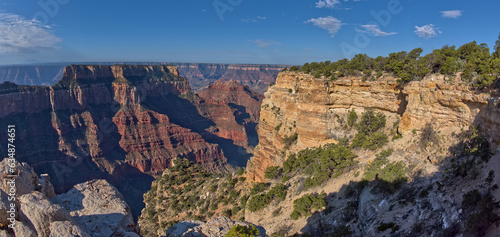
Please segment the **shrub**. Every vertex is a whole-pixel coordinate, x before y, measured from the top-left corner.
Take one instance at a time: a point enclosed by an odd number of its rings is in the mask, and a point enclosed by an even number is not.
[[[346,147],[334,144],[327,144],[325,146],[313,149],[307,149],[300,151],[297,155],[293,154],[284,162],[283,169],[284,177],[290,177],[292,172],[302,172],[310,176],[306,180],[306,187],[310,187],[322,184],[322,182],[342,172],[339,171],[352,166],[358,163],[353,159],[357,156],[353,152]]]
[[[285,145],[284,149],[287,149],[292,145],[298,140],[298,134],[296,131],[294,134],[289,137],[286,134],[283,140],[284,145]]]
[[[250,237],[257,236],[259,233],[258,229],[253,225],[246,226],[238,225],[233,225],[230,230],[229,233],[224,237]]]
[[[291,215],[292,219],[296,220],[301,217],[307,217],[311,215],[313,210],[318,210],[324,207],[326,207],[326,196],[323,194],[319,195],[307,194],[298,199],[297,198],[294,202],[294,210]]]
[[[244,169],[243,168],[239,168],[237,172],[237,175],[240,176],[244,174]]]
[[[275,131],[279,131],[282,125],[282,123],[281,123],[274,128]]]
[[[381,148],[388,143],[388,136],[382,132],[376,132],[372,134],[368,135],[364,134],[365,133],[358,132],[352,142],[351,147],[354,148],[360,148],[372,150],[377,150],[375,149]]]
[[[232,208],[231,212],[234,216],[235,215],[242,209],[238,206],[236,206]]]
[[[386,123],[386,116],[381,112],[375,113],[374,109],[370,108],[365,110],[365,111],[362,115],[360,122],[357,124],[357,128],[358,132],[365,133],[363,134],[368,135],[375,132],[384,127],[385,127]]]
[[[212,194],[213,193],[217,191],[218,186],[219,185],[215,184],[211,186],[209,190]]]
[[[268,195],[269,195],[275,199],[279,200],[283,200],[286,198],[287,190],[288,189],[284,184],[280,183],[278,183],[272,188],[271,189],[268,193]]]
[[[432,126],[432,124],[428,123],[427,123],[423,129],[421,133],[420,143],[419,143],[422,149],[424,149],[430,144],[438,145],[439,141],[437,135]]]
[[[461,141],[459,144],[459,151],[457,155],[463,155],[476,157],[480,157],[482,160],[487,162],[491,156],[490,150],[490,146],[488,140],[480,135],[478,129],[472,126],[471,126],[468,131],[461,133],[459,137]]]
[[[266,190],[267,189],[269,185],[266,183],[256,183],[251,189],[250,195],[254,195],[261,192]]]
[[[390,229],[393,231],[390,233],[394,233],[399,230],[400,227],[393,222],[389,222],[391,223],[381,223],[377,228],[378,231],[381,232],[382,232],[388,229]]]
[[[268,179],[277,179],[281,173],[281,168],[278,166],[270,166],[272,167],[268,167],[265,172],[265,178]]]
[[[254,196],[249,200],[248,205],[250,211],[253,212],[260,210],[264,208],[268,205],[271,200],[271,198],[269,195],[265,194],[260,194],[255,196]]]
[[[227,209],[223,210],[223,212],[224,216],[229,217],[233,216],[232,215],[232,211],[230,209]]]
[[[244,208],[245,210],[246,206],[249,196],[247,195],[243,195],[240,199],[240,204],[243,210]]]
[[[388,149],[390,150],[385,150],[378,154],[376,159],[369,164],[365,169],[365,179],[370,180],[379,179],[377,180],[383,181],[378,183],[373,190],[379,190],[388,193],[393,193],[403,185],[407,181],[406,177],[407,171],[406,165],[403,161],[395,162],[391,162],[387,159],[392,153],[392,149]]]
[[[357,114],[353,108],[352,110],[350,110],[348,115],[347,124],[351,127],[353,127],[356,123],[358,117]]]

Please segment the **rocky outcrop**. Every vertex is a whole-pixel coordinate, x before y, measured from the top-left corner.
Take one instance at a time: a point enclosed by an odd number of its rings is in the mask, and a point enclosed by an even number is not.
[[[254,156],[249,162],[247,168],[249,180],[263,181],[265,168],[275,165],[281,165],[285,154],[298,151],[308,147],[316,147],[352,135],[352,130],[344,129],[348,113],[352,108],[360,115],[365,108],[374,108],[384,113],[388,119],[387,124],[395,124],[397,132],[405,134],[421,130],[429,124],[449,135],[473,124],[481,127],[490,140],[493,150],[498,147],[500,139],[496,135],[500,130],[499,122],[498,98],[485,94],[479,94],[469,90],[466,86],[455,85],[433,76],[422,81],[412,82],[403,88],[398,87],[395,78],[386,77],[375,81],[362,82],[360,78],[348,78],[343,80],[333,81],[322,79],[316,79],[309,75],[298,73],[280,73],[277,79],[276,85],[269,88],[262,103],[258,133],[259,137],[259,144],[255,150]],[[289,149],[285,149],[284,138],[292,136],[296,132],[298,136],[296,144]]]
[[[217,237],[226,236],[231,228],[235,225],[246,226],[256,226],[247,222],[239,222],[233,221],[226,217],[214,217],[206,222],[206,223],[198,221],[184,221],[177,224],[173,226],[166,231],[166,237]],[[265,230],[259,227],[259,236],[265,236]]]
[[[67,210],[60,206],[56,205],[51,202],[42,194],[39,192],[35,191],[31,193],[23,195],[19,198],[20,210],[22,214],[20,221],[24,223],[30,223],[34,228],[34,229],[39,236],[48,236],[51,234],[50,227],[50,223],[60,221],[68,221],[73,224],[77,224],[76,223]]]
[[[91,236],[111,236],[120,233],[124,234],[128,232],[131,234],[134,230],[135,225],[129,208],[123,197],[118,191],[105,180],[93,180],[81,184],[75,185],[75,187],[66,193],[58,195],[51,200],[56,204],[58,204],[66,209],[74,219],[78,225],[82,227]]]
[[[360,114],[364,108],[372,107],[381,110],[394,121],[401,107],[400,94],[396,81],[391,78],[374,82],[362,82],[358,80],[346,80],[332,81],[313,78],[310,74],[280,73],[277,79],[276,85],[269,88],[262,103],[258,133],[259,137],[259,145],[255,148],[254,156],[249,162],[247,166],[248,177],[250,180],[263,181],[266,168],[270,166],[283,164],[284,152],[295,152],[310,147],[314,147],[333,142],[349,134],[343,132],[348,112],[353,108]],[[284,137],[290,137],[297,133],[298,137],[296,144],[285,151]]]
[[[0,204],[2,213],[7,212],[7,208],[12,202],[16,205],[14,218],[15,226],[14,232],[16,236],[39,236],[43,237],[54,236],[138,236],[135,232],[135,227],[130,209],[117,189],[104,180],[94,180],[77,185],[67,193],[58,195],[49,200],[49,198],[53,193],[52,185],[48,176],[44,175],[38,177],[26,163],[16,163],[15,168],[18,172],[15,185],[17,191],[15,196],[16,200],[12,201],[1,199]],[[7,158],[0,163],[0,168],[4,173],[8,165]],[[12,222],[4,216],[2,220],[2,225],[6,226]],[[1,179],[2,183],[6,183],[11,179],[4,174]],[[10,192],[2,187],[1,193]],[[8,224],[3,222],[8,220]]]

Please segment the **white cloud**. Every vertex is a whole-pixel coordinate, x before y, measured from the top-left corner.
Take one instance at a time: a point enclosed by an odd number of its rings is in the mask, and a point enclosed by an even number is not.
[[[316,8],[334,8],[335,6],[340,4],[340,1],[338,0],[321,0],[317,2],[316,3]]]
[[[447,18],[453,18],[455,19],[461,16],[462,16],[462,11],[460,10],[450,10],[448,11],[441,11],[442,15],[442,17]]]
[[[377,25],[362,25],[360,26],[374,34],[376,36],[386,36],[398,34],[395,32],[391,32],[389,33],[381,31]]]
[[[21,16],[14,14],[0,12],[0,54],[13,53],[33,53],[41,50],[57,48],[55,45],[62,41],[52,33],[49,26],[43,25],[39,22],[35,20],[27,20]]]
[[[419,26],[415,26],[416,30],[414,32],[420,37],[428,39],[434,37],[435,37],[443,32],[439,31],[439,28],[432,24],[428,24],[420,27]]]
[[[248,40],[256,44],[258,47],[265,48],[269,47],[273,45],[279,45],[282,43],[280,42],[273,41],[271,40],[267,40],[258,39],[254,40]]]
[[[255,17],[260,20],[264,20],[268,18],[267,17],[259,16]]]
[[[340,20],[336,18],[331,16],[330,16],[325,17],[313,18],[305,22],[306,23],[313,23],[313,25],[317,26],[326,30],[330,33],[332,39],[335,35],[340,29],[342,25],[345,25]]]
[[[330,8],[332,9],[336,7],[336,6],[341,4],[340,0],[320,0],[315,4],[316,8]],[[352,0],[356,2],[361,0]],[[346,2],[350,0],[344,0]],[[347,7],[346,10],[349,10]]]

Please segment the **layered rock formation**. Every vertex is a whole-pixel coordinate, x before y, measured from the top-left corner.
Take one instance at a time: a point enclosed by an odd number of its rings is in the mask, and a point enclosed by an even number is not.
[[[137,236],[130,208],[125,201],[123,197],[114,187],[104,180],[95,180],[76,185],[72,190],[67,193],[55,196],[52,186],[47,175],[37,176],[33,169],[25,163],[15,163],[15,168],[18,174],[16,178],[15,209],[14,228],[2,232],[6,236],[40,236],[44,237],[55,236]],[[4,227],[12,223],[5,215],[12,202],[3,198],[0,202],[2,217],[1,222]],[[3,175],[1,180],[4,185],[0,188],[2,195],[10,192],[10,186],[5,184],[11,179]],[[0,173],[8,174],[9,163],[6,158],[0,164]]]
[[[176,157],[185,157],[204,164],[206,168],[212,170],[223,169],[226,163],[226,158],[218,145],[209,143],[199,134],[195,133],[188,127],[182,127],[172,121],[168,116],[175,117],[182,110],[191,116],[186,121],[191,123],[190,118],[196,119],[203,118],[199,115],[193,102],[182,97],[196,97],[190,89],[188,81],[180,76],[176,67],[170,66],[126,66],[122,65],[106,66],[74,65],[66,68],[64,76],[57,84],[51,87],[38,87],[18,86],[7,82],[0,86],[0,99],[3,103],[0,107],[1,126],[15,124],[17,129],[17,158],[32,165],[37,172],[51,174],[57,193],[69,190],[74,184],[84,182],[94,178],[105,178],[116,185],[131,200],[140,199],[151,183],[153,175],[169,166],[172,159]],[[155,107],[155,103],[162,104],[182,102],[187,108],[175,106],[167,108]],[[143,205],[139,202],[133,202],[139,207],[134,207],[135,213],[139,212]],[[139,185],[139,189],[129,187]],[[211,122],[207,118],[205,123]]]
[[[0,85],[0,126],[16,125],[17,131],[16,147],[18,147],[17,158],[32,165],[37,172],[50,174],[57,193],[68,191],[73,185],[97,178],[104,178],[116,185],[128,200],[135,200],[131,205],[136,216],[142,208],[142,202],[134,202],[142,199],[142,194],[149,189],[153,176],[162,172],[177,157],[184,157],[201,164],[208,170],[214,171],[225,170],[228,156],[232,165],[244,166],[251,155],[253,147],[257,144],[256,128],[262,96],[233,81],[223,82],[219,81],[198,96],[190,88],[189,83],[174,66],[100,65],[73,65],[67,67],[63,78],[52,87],[20,86],[7,82]],[[3,130],[0,134],[7,136]]]
[[[181,75],[189,79],[190,82],[193,86],[193,90],[200,91],[206,88],[215,81],[218,80],[224,81],[235,80],[240,83],[248,86],[252,90],[260,93],[264,93],[268,86],[275,81],[276,77],[281,70],[289,66],[283,65],[264,65],[242,64],[211,64],[179,63],[175,63],[172,65],[178,65]]]
[[[360,78],[349,78],[345,80],[331,81],[323,79],[315,79],[310,75],[298,73],[280,73],[277,79],[276,85],[269,88],[265,95],[261,109],[261,116],[258,133],[260,142],[256,148],[254,157],[249,161],[247,168],[249,180],[263,181],[265,168],[275,165],[281,165],[286,154],[298,151],[308,147],[316,147],[352,135],[352,131],[344,129],[349,111],[353,108],[359,115],[366,108],[374,108],[386,114],[389,124],[395,124],[394,129],[404,135],[412,132],[421,130],[428,124],[443,131],[443,134],[449,135],[473,124],[483,128],[495,150],[498,146],[500,140],[497,135],[500,129],[499,122],[498,98],[485,94],[478,94],[469,90],[466,86],[452,85],[441,78],[429,78],[420,82],[412,82],[403,88],[398,87],[395,78],[383,78],[376,81],[362,82]],[[289,149],[285,149],[284,139],[295,134],[299,135],[295,145]]]
[[[180,75],[188,79],[191,84],[193,90],[198,92],[206,88],[212,83],[217,80],[228,81],[232,79],[249,86],[253,90],[262,93],[266,90],[269,84],[274,83],[276,77],[281,70],[289,66],[283,65],[266,65],[244,64],[214,64],[192,63],[142,63],[138,62],[132,64],[145,65],[174,65],[179,67],[180,71]],[[40,85],[49,86],[54,84],[60,80],[63,76],[65,67],[71,64],[51,64],[49,65],[17,66],[4,66],[0,67],[0,83],[7,81],[22,85]],[[104,65],[110,65],[118,63],[104,63]]]
[[[258,141],[256,130],[260,114],[260,106],[262,102],[263,96],[250,90],[248,86],[244,86],[232,80],[227,82],[223,82],[219,80],[212,84],[205,90],[198,94],[203,99],[199,107],[202,113],[209,119],[216,124],[207,130],[214,135],[232,141],[238,147],[237,151],[233,151],[234,155],[228,154],[230,157],[244,156],[249,154],[253,148],[257,145]],[[241,166],[245,166],[246,160],[244,159],[236,163]],[[224,151],[229,152],[226,148]]]

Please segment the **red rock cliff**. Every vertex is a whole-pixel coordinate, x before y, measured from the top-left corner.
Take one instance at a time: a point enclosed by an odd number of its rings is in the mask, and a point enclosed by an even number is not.
[[[154,174],[161,171],[170,165],[171,160],[177,157],[186,157],[205,165],[209,169],[215,170],[225,166],[226,159],[218,145],[209,143],[199,134],[172,122],[164,111],[155,111],[144,106],[151,97],[163,103],[168,103],[168,99],[179,100],[186,94],[192,93],[186,79],[180,76],[176,66],[148,66],[126,65],[101,66],[87,65],[73,65],[67,67],[60,82],[51,87],[35,87],[19,86],[8,83],[0,84],[0,116],[2,125],[16,124],[18,129],[18,159],[29,163],[40,173],[50,173],[56,186],[65,187],[95,176],[110,174],[120,179],[127,172]]]
[[[250,90],[247,86],[242,85],[233,80],[225,82],[218,80],[212,84],[205,90],[198,94],[204,100],[200,105],[200,109],[205,112],[210,120],[214,121],[215,126],[209,131],[216,135],[233,141],[237,145],[246,148],[256,145],[256,133],[255,129],[260,115],[260,106],[262,102],[263,96]]]

